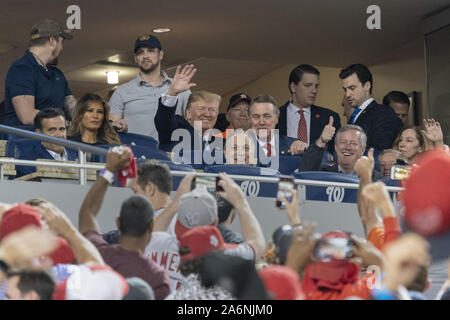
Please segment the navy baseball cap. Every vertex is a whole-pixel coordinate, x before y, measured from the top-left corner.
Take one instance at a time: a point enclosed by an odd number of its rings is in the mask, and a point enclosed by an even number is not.
[[[157,49],[162,50],[161,44],[159,40],[155,36],[148,34],[147,34],[140,36],[135,42],[134,52],[135,54],[137,50],[142,47],[155,48],[159,48]]]
[[[237,104],[237,103],[241,101],[245,101],[249,103],[250,105],[251,99],[248,95],[247,95],[244,93],[240,93],[235,95],[234,95],[230,98],[228,108],[227,106],[227,111],[232,107]]]

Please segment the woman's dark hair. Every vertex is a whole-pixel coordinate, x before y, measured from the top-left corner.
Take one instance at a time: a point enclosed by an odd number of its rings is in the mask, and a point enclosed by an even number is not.
[[[121,142],[119,137],[117,133],[109,123],[109,106],[102,97],[96,94],[90,93],[86,93],[77,103],[75,109],[73,113],[71,126],[68,131],[68,136],[78,136],[83,134],[85,129],[82,123],[82,119],[89,106],[89,103],[94,102],[100,103],[103,107],[104,112],[104,116],[102,124],[97,133],[97,137],[98,141],[107,143],[108,144],[120,144]]]

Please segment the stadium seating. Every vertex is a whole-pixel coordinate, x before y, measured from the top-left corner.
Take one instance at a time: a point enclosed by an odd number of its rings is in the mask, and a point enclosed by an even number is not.
[[[219,173],[224,172],[231,175],[243,175],[265,177],[263,176],[276,177],[281,176],[278,171],[268,168],[240,165],[209,165],[204,168],[205,173]],[[247,196],[260,197],[275,197],[277,192],[278,185],[275,183],[270,183],[257,181],[247,180],[241,180],[237,179],[236,181]]]
[[[158,141],[148,136],[132,133],[119,133],[119,137],[122,143],[127,145],[134,146],[148,146],[154,148],[158,148]]]
[[[306,200],[335,202],[356,203],[358,190],[356,189],[348,189],[341,187],[334,187],[330,186],[328,187],[306,186]],[[346,183],[359,184],[359,178],[350,177],[344,174],[338,173],[318,171],[307,171],[294,174],[295,179],[339,182]]]

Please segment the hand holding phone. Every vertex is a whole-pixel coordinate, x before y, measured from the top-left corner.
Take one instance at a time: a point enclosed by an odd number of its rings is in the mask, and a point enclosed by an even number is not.
[[[204,186],[208,192],[213,193],[219,191],[224,191],[222,187],[219,183],[221,177],[217,176],[196,176],[193,181],[193,187],[195,188]]]
[[[276,201],[276,207],[280,208],[281,209],[286,209],[286,205],[282,198],[286,198],[288,202],[292,202],[292,194],[290,191],[294,189],[295,185],[294,178],[290,176],[280,176],[280,179],[278,185],[278,189]]]

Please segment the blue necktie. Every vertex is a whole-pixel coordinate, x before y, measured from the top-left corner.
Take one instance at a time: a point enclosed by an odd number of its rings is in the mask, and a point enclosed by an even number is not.
[[[361,110],[360,108],[356,108],[352,114],[350,119],[348,123],[349,124],[354,124],[355,120],[355,119]]]

